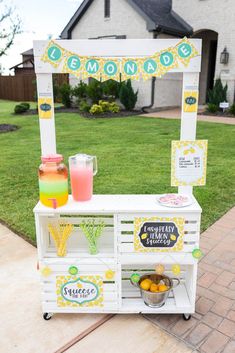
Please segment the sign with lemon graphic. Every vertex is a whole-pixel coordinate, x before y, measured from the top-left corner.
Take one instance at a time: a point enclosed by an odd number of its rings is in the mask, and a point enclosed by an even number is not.
[[[97,306],[103,306],[103,282],[101,276],[79,276],[77,279],[73,276],[56,276],[56,282],[57,304],[60,307],[73,306],[71,307],[82,306],[90,307]]]
[[[183,251],[184,231],[184,224],[185,222],[183,218],[170,218],[152,217],[150,218],[135,218],[134,225],[134,248],[136,252],[151,252],[155,251],[159,252],[172,251]]]
[[[188,186],[206,185],[207,153],[208,140],[197,140],[195,141],[172,141],[172,150],[171,183],[172,186]]]
[[[197,112],[198,104],[198,91],[185,91],[184,94],[184,112],[188,113],[192,113]]]

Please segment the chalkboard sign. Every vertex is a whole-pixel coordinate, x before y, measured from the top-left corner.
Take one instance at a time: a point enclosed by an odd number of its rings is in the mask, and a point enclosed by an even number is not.
[[[163,218],[153,217],[151,218],[135,218],[134,227],[134,245],[135,251],[139,252],[152,251],[181,251],[183,248],[184,224],[184,218]]]

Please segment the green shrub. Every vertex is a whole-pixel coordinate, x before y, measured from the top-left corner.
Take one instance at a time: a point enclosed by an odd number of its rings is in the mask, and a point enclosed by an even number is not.
[[[208,103],[215,104],[213,105],[220,106],[218,105],[222,102],[227,102],[227,90],[228,88],[227,83],[224,87],[221,81],[221,79],[217,79],[214,85],[213,89],[208,91]]]
[[[120,107],[114,102],[113,102],[109,104],[109,111],[113,113],[118,113],[120,111]]]
[[[15,114],[21,114],[27,111],[27,107],[26,109],[25,105],[19,104],[15,106],[14,111]]]
[[[120,87],[120,83],[116,81],[112,80],[109,80],[102,83],[103,93],[103,94],[108,97],[112,97],[113,99],[117,99],[119,97]]]
[[[125,109],[130,111],[133,110],[136,104],[138,96],[138,91],[134,92],[133,88],[132,87],[131,81],[129,78],[127,81],[122,83],[121,86],[119,96],[121,103],[124,105]]]
[[[103,92],[102,83],[94,79],[91,79],[88,85],[86,90],[87,92],[87,97],[90,98],[93,104],[96,104],[100,101],[98,100],[102,100],[103,96]]]
[[[59,87],[59,92],[61,99],[62,104],[67,108],[70,108],[72,104],[72,89],[70,85],[66,83],[65,83]]]
[[[207,107],[207,111],[211,113],[215,113],[219,110],[219,106],[215,104],[211,103],[209,103]]]
[[[85,100],[82,100],[80,103],[79,107],[80,111],[85,112],[89,112],[91,108],[91,104],[90,106]]]
[[[235,115],[235,103],[233,103],[230,108],[229,111],[232,115]]]
[[[22,102],[21,104],[20,102],[20,105],[25,107],[26,111],[30,109],[30,104],[26,102]]]
[[[81,100],[85,100],[83,99],[87,97],[87,84],[80,80],[80,83],[73,87],[72,91],[72,95],[78,100],[78,102]]]
[[[99,104],[102,108],[103,112],[108,112],[110,107],[110,103],[106,101],[101,100],[100,99]]]
[[[90,109],[90,113],[94,115],[97,115],[103,113],[102,107],[100,105],[96,104],[94,104]]]

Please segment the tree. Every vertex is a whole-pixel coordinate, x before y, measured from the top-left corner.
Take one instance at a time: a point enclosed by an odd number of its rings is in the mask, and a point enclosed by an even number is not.
[[[0,57],[3,56],[12,45],[14,41],[15,35],[21,32],[21,21],[18,16],[14,12],[14,8],[6,5],[6,1],[2,0],[0,0]]]

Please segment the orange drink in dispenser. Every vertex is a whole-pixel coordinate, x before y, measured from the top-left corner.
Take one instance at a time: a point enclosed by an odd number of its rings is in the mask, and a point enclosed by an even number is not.
[[[51,155],[41,156],[42,163],[39,168],[38,174],[39,178],[39,186],[40,200],[42,204],[48,207],[55,208],[62,206],[66,204],[68,200],[68,171],[66,166],[62,162],[63,160],[63,156],[59,154],[55,154]]]

